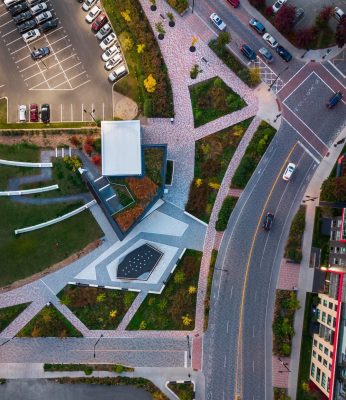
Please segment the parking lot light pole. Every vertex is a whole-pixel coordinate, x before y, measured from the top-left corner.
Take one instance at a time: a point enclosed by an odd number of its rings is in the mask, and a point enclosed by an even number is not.
[[[268,89],[268,91],[270,91],[272,87],[276,82],[281,74],[289,68],[288,66],[286,67],[280,72],[279,73],[275,79],[271,84]]]
[[[84,113],[88,113],[96,124],[96,120],[93,115],[93,114],[95,111],[95,109],[94,109],[90,112],[85,109],[83,109]]]
[[[102,333],[96,342],[95,342],[94,346],[94,350],[93,357],[96,358],[96,346],[103,336],[103,335]]]

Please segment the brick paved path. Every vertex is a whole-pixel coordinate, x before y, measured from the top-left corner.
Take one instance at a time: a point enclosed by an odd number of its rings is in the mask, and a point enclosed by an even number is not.
[[[286,259],[282,259],[277,285],[277,289],[290,290],[294,289],[292,288],[294,287],[298,287],[299,276],[300,270],[300,264],[293,263],[289,263]]]
[[[282,365],[277,356],[273,356],[272,358],[273,378],[272,376],[273,387],[283,388],[287,388],[288,387],[288,383],[289,373],[286,368]],[[290,359],[289,358],[281,357],[281,360],[286,364],[287,362],[287,367],[289,368]]]

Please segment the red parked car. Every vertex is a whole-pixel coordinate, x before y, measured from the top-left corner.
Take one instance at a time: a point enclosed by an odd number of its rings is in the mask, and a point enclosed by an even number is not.
[[[228,4],[229,3],[235,8],[239,7],[240,3],[239,4],[239,0],[227,0]]]
[[[103,13],[101,13],[95,20],[92,24],[92,31],[95,32],[95,33],[99,31],[99,29],[105,25],[107,21],[107,16]]]
[[[38,106],[37,104],[30,104],[30,122],[37,122],[39,121],[39,117]]]

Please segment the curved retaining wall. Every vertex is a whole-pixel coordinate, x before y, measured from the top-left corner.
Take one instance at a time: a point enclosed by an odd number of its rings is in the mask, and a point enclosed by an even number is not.
[[[23,233],[29,232],[35,230],[49,226],[62,221],[71,217],[89,208],[95,204],[96,204],[96,200],[92,200],[92,201],[70,212],[52,220],[50,220],[40,224],[24,228],[17,229],[14,231],[16,236],[17,235]]]
[[[0,164],[12,166],[25,167],[33,167],[40,168],[51,167],[54,165],[51,163],[38,163],[24,162],[16,161],[4,160],[0,159]]]
[[[56,184],[54,185],[38,188],[29,189],[17,191],[8,191],[0,192],[0,196],[17,196],[30,194],[41,193],[49,191],[58,189],[60,187]]]

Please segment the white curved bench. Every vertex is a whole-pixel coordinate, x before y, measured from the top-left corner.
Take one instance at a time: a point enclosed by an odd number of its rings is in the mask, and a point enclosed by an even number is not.
[[[70,212],[52,220],[47,221],[43,223],[28,227],[24,228],[17,229],[14,231],[15,235],[28,232],[42,228],[49,226],[62,221],[71,217],[89,208],[95,204],[96,204],[96,200],[93,200],[88,203]]]
[[[41,193],[49,191],[58,189],[60,187],[56,184],[54,185],[43,187],[30,189],[15,191],[8,191],[0,192],[0,196],[12,196],[25,195],[30,194]]]
[[[0,159],[0,164],[5,165],[23,167],[33,167],[40,168],[51,167],[54,165],[51,163],[38,163],[24,162],[18,161],[4,160]]]

